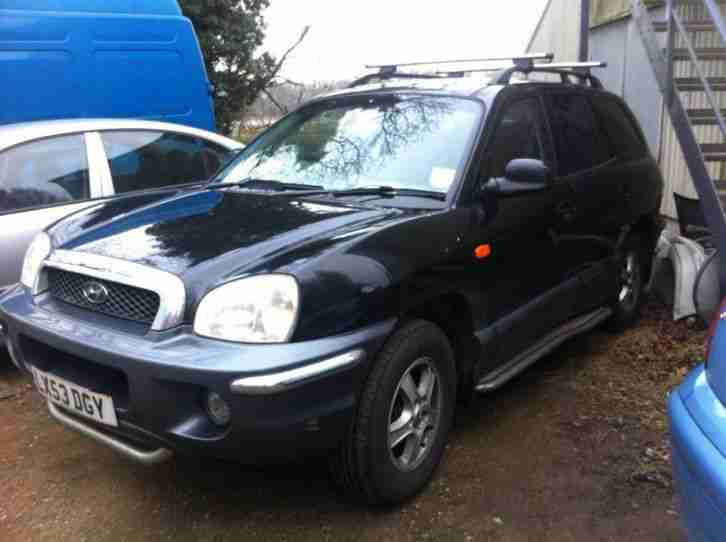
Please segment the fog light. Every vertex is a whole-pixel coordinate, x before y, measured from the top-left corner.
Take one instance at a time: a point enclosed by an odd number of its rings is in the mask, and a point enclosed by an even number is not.
[[[223,426],[228,424],[231,418],[231,412],[228,404],[217,392],[209,392],[206,397],[206,404],[205,404],[207,413],[210,418],[216,425]]]

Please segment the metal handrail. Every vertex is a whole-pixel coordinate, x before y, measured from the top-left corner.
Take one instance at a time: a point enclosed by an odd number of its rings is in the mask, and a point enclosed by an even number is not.
[[[667,73],[668,89],[664,97],[666,101],[667,106],[670,107],[674,98],[675,94],[673,72],[673,51],[675,43],[675,35],[673,31],[673,16],[674,11],[673,6],[673,0],[667,0],[666,10],[667,24],[667,42],[666,51]]]
[[[674,93],[674,84],[672,75],[673,57],[673,48],[674,42],[672,34],[672,23],[675,23],[676,28],[683,39],[696,72],[701,81],[708,100],[713,110],[718,124],[722,133],[726,138],[726,121],[721,112],[721,108],[708,80],[700,66],[699,60],[687,31],[680,17],[673,8],[675,0],[668,0],[667,7],[668,25],[669,31],[667,56],[670,75],[669,82],[670,89],[668,99],[672,101]],[[715,25],[719,30],[722,38],[726,43],[726,25],[718,8],[712,0],[703,0],[706,8],[708,9]]]
[[[706,8],[708,11],[713,21],[716,28],[720,34],[723,41],[726,43],[726,20],[725,22],[720,9],[714,0],[703,0]]]

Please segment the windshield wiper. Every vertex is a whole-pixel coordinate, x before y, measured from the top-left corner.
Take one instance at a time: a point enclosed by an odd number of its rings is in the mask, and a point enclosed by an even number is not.
[[[405,188],[399,188],[388,186],[378,186],[376,187],[367,187],[337,190],[314,190],[290,195],[308,196],[327,195],[338,197],[376,195],[388,197],[405,196],[423,197],[442,201],[446,201],[446,193],[421,189]]]
[[[234,186],[260,190],[283,191],[316,191],[323,190],[323,187],[319,185],[314,185],[280,181],[268,179],[256,178],[247,178],[240,181],[229,183],[220,182],[206,187],[208,189],[225,188]]]
[[[349,189],[324,189],[322,186],[280,181],[267,179],[248,178],[241,181],[230,183],[215,183],[204,188],[211,189],[235,186],[253,189],[268,190],[283,193],[292,196],[319,196],[328,195],[334,197],[368,196],[366,195],[390,197],[403,196],[423,197],[442,201],[446,201],[446,193],[421,189],[407,188],[399,188],[388,186],[365,187]]]

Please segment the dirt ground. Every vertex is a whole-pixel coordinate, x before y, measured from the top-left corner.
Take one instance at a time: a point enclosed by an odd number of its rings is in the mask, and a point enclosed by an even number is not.
[[[665,406],[666,393],[702,355],[705,331],[669,321],[664,309],[649,306],[639,327],[618,336],[600,330],[575,339],[500,391],[477,399],[471,407],[461,409],[442,465],[428,489],[412,502],[393,510],[367,509],[342,501],[328,485],[324,463],[253,470],[218,461],[173,461],[152,469],[138,466],[52,422],[28,381],[0,360],[0,538],[5,542],[36,540],[137,541],[141,540],[220,541],[234,540],[275,541],[504,541],[683,541],[670,477]]]

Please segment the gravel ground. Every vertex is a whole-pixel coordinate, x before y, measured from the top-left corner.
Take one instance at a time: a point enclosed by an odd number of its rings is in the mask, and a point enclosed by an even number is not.
[[[648,307],[639,326],[619,336],[599,330],[575,339],[497,393],[479,398],[471,406],[460,410],[444,461],[428,489],[412,502],[395,509],[367,509],[344,502],[328,485],[324,463],[253,470],[225,462],[177,460],[152,469],[137,466],[52,422],[28,380],[0,359],[0,537],[3,541],[52,540],[134,541],[145,540],[214,541],[239,540],[280,541],[403,541],[414,540],[451,541],[683,541],[670,475],[665,410],[666,394],[702,355],[705,331],[669,321],[665,309]]]

